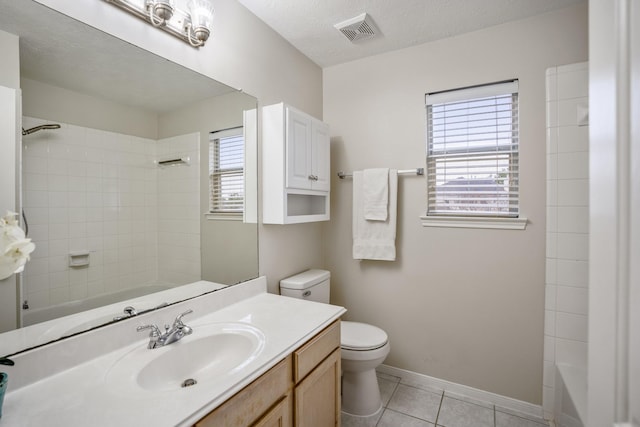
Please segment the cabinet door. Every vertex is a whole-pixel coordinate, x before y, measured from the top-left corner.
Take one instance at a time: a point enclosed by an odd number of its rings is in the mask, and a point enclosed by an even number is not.
[[[321,363],[303,381],[299,383],[295,390],[295,415],[294,426],[299,427],[331,427],[340,426],[340,376],[341,372],[340,361],[340,349],[336,349]]]
[[[311,173],[312,151],[312,131],[310,118],[287,107],[286,112],[286,188],[311,189],[312,180],[310,178]]]
[[[315,177],[312,181],[312,189],[322,191],[330,191],[330,143],[329,126],[322,122],[313,122],[312,124],[312,159],[311,174]]]
[[[279,363],[228,400],[196,423],[194,427],[244,427],[251,426],[267,414],[271,413],[270,409],[282,397],[288,394],[292,386],[292,372],[293,368],[292,357],[288,357]],[[272,425],[268,423],[264,426]]]
[[[251,427],[292,427],[292,421],[291,392],[290,392],[262,418]]]

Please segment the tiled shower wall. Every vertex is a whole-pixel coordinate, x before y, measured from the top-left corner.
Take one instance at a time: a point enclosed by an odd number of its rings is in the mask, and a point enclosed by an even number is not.
[[[547,93],[547,208],[546,285],[544,354],[543,407],[546,416],[550,418],[554,408],[555,372],[556,365],[565,364],[587,369],[588,249],[589,187],[588,165],[589,161],[588,114],[588,63],[579,63],[547,69],[546,81]]]
[[[201,279],[200,234],[200,213],[199,144],[199,133],[158,140],[157,155],[159,160],[168,160],[180,158],[187,160],[187,163],[174,166],[162,167],[158,169],[158,198],[158,278],[176,285],[190,283]]]
[[[159,196],[159,174],[163,173],[155,163],[158,148],[155,140],[114,133],[65,124],[60,129],[42,131],[23,137],[23,204],[29,226],[29,235],[36,244],[36,249],[26,267],[24,277],[24,299],[28,300],[30,309],[35,309],[129,288],[168,277],[158,275],[159,208],[171,204],[170,197]],[[90,264],[85,267],[69,267],[69,253],[90,252]],[[40,119],[23,118],[23,127],[28,128],[45,122]]]

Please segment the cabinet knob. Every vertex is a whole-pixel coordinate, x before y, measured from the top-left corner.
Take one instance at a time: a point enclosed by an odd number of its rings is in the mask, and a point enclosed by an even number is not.
[[[310,180],[314,181],[318,181],[318,176],[313,175],[309,175],[308,178]]]

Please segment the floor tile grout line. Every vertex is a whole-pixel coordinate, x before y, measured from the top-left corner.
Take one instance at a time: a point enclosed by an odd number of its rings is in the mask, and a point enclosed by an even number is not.
[[[434,425],[437,426],[438,424],[438,420],[440,415],[440,411],[441,411],[444,398],[444,391],[443,389],[441,396],[440,402],[436,416],[436,418],[434,421]]]

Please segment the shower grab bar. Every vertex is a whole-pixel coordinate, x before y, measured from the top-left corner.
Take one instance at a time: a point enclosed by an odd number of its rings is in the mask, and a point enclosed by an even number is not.
[[[399,170],[396,172],[400,175],[401,174],[407,174],[424,175],[424,168],[414,168],[416,169]],[[341,171],[337,173],[337,175],[340,179],[349,178],[353,176],[352,173],[345,173]]]

